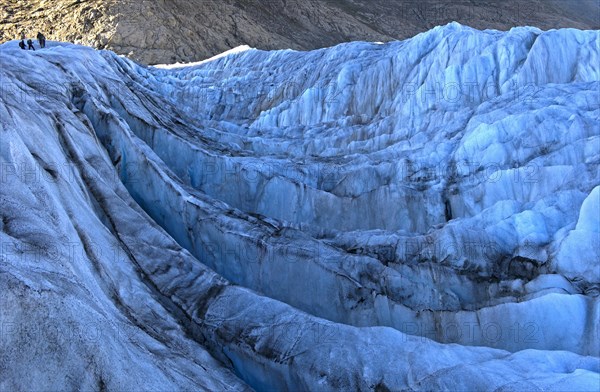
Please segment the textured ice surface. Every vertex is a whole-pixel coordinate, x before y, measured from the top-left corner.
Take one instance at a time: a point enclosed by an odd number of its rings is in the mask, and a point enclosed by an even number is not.
[[[53,42],[46,51],[23,52],[12,42],[0,46],[2,188],[0,285],[2,289],[0,379],[1,389],[155,389],[361,390],[440,389],[468,390],[599,389],[600,217],[599,41],[598,31],[517,29],[507,32],[479,31],[452,23],[399,43],[351,43],[311,52],[242,50],[188,67],[144,68],[111,53]]]

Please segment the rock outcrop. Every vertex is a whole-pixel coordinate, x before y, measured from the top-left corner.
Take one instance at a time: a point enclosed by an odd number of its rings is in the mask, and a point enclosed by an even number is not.
[[[504,30],[521,25],[531,25],[546,29],[568,27],[583,29],[599,28],[598,5],[594,0],[566,1],[556,0],[504,1],[500,2],[471,0],[464,2],[430,0],[417,2],[381,0],[358,1],[346,0],[244,0],[240,1],[194,0],[86,0],[4,0],[0,28],[0,41],[16,39],[23,29],[34,37],[38,29],[46,32],[49,39],[79,43],[99,49],[108,49],[146,64],[190,62],[209,57],[240,45],[248,45],[262,49],[314,49],[348,41],[387,41],[407,38],[436,26],[455,21],[481,29],[490,28]]]

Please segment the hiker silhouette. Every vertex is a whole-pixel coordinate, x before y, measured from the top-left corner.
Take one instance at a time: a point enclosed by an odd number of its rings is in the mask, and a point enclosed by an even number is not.
[[[38,32],[37,37],[38,43],[39,41],[40,48],[45,48],[46,40],[45,36],[40,32]]]
[[[19,43],[19,47],[24,50],[25,50],[25,44],[24,40],[21,40]]]
[[[34,48],[33,42],[30,38],[27,42],[28,46],[28,50],[34,50],[35,52],[35,46]]]

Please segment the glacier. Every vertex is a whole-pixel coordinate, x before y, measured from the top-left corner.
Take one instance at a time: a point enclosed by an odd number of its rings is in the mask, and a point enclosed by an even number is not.
[[[21,51],[14,40],[0,46],[1,224],[0,389],[183,390],[598,390],[600,383],[600,32],[569,29],[543,31],[530,27],[480,31],[453,22],[397,43],[354,42],[309,52],[256,50],[246,46],[193,65],[146,67],[109,52],[55,41],[37,52]]]

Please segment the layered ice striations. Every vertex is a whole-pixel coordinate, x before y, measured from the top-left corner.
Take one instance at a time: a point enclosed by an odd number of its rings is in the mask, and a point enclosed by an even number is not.
[[[596,389],[599,382],[600,190],[599,32],[568,29],[544,32],[533,28],[515,28],[508,32],[474,30],[454,23],[419,35],[407,41],[384,44],[350,43],[310,52],[242,50],[194,65],[171,69],[141,67],[112,53],[57,43],[35,53],[20,51],[14,42],[0,46],[2,161],[2,254],[0,274],[3,295],[2,314],[1,389],[134,389],[144,379],[149,389],[268,390],[532,389]]]

